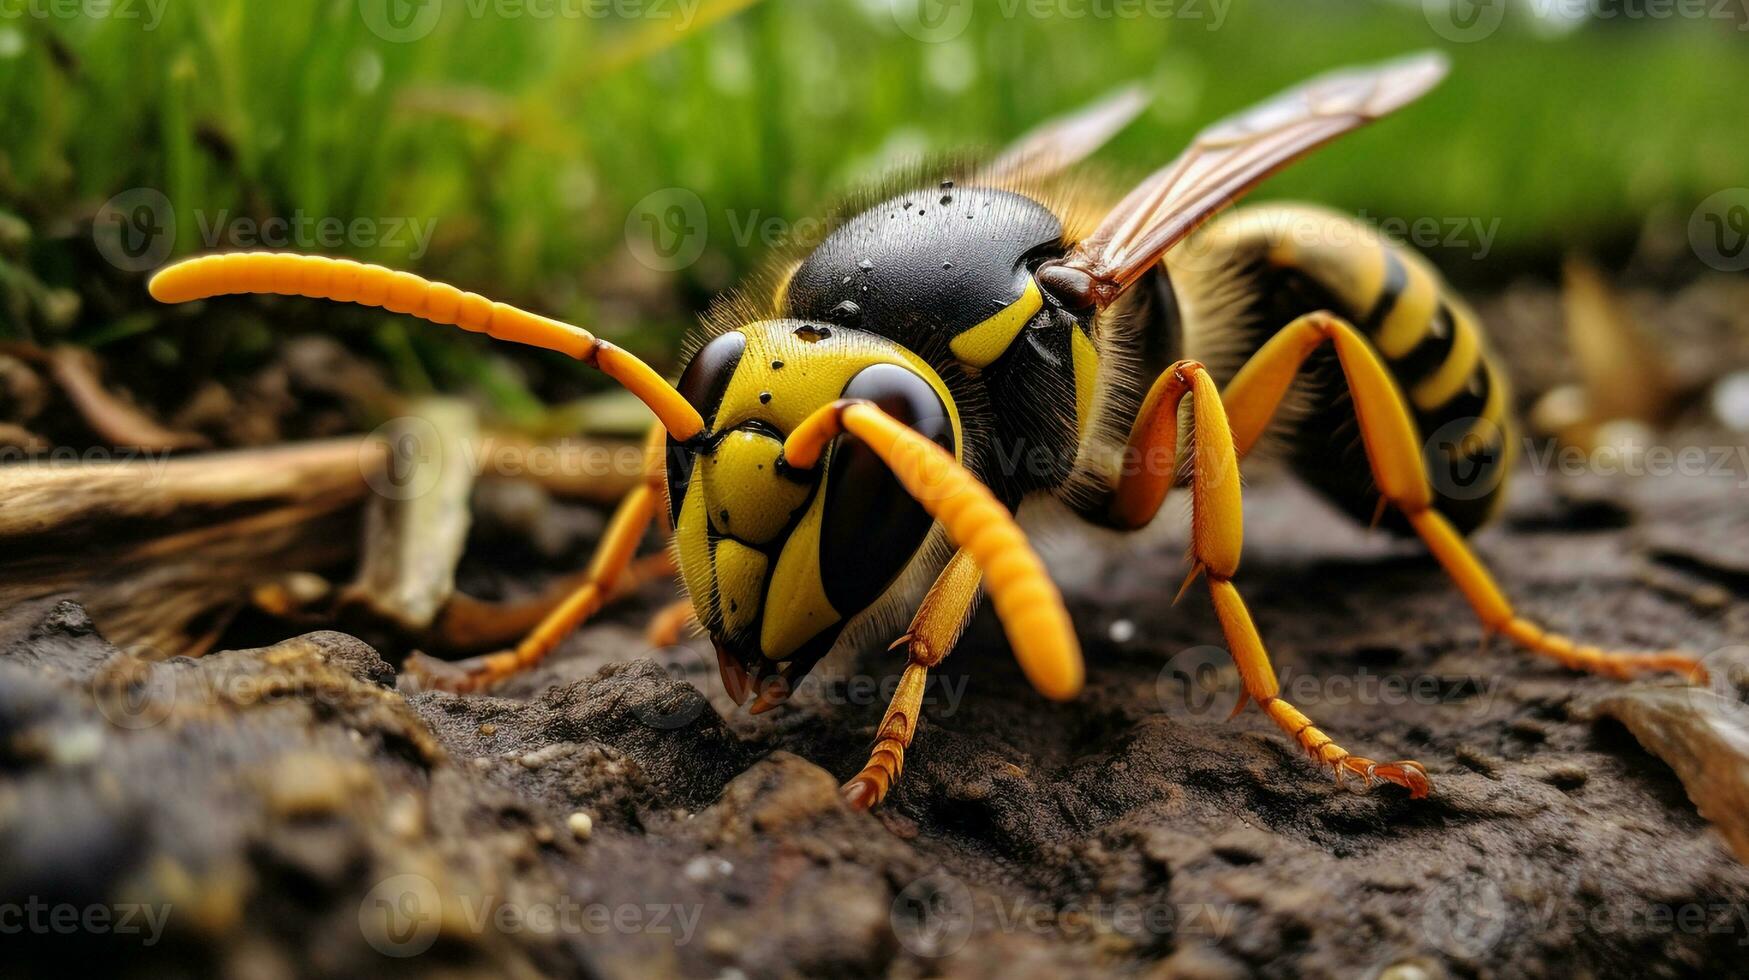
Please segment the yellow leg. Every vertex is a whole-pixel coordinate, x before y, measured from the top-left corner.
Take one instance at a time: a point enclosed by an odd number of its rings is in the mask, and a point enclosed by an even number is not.
[[[680,642],[685,631],[696,619],[695,607],[690,599],[680,599],[657,611],[646,626],[645,639],[650,646],[659,648],[673,646]]]
[[[1239,566],[1242,548],[1241,493],[1235,439],[1215,383],[1200,363],[1184,360],[1168,369],[1155,383],[1131,432],[1132,458],[1165,463],[1142,467],[1122,479],[1110,508],[1113,521],[1132,528],[1146,523],[1163,502],[1171,484],[1171,464],[1176,458],[1179,404],[1187,393],[1191,397],[1193,422],[1192,487],[1193,518],[1192,567],[1186,586],[1200,573],[1206,574],[1209,592],[1243,684],[1242,708],[1247,698],[1253,701],[1314,760],[1331,768],[1339,781],[1352,774],[1369,783],[1377,777],[1407,788],[1413,797],[1425,797],[1431,789],[1424,766],[1412,761],[1382,764],[1345,751],[1279,694],[1279,686],[1266,650],[1240,594],[1231,581]]]
[[[907,631],[893,646],[905,645],[908,650],[908,662],[897,689],[884,716],[868,764],[841,788],[845,798],[855,809],[870,809],[881,801],[902,772],[905,753],[915,734],[929,669],[940,663],[958,642],[977,600],[982,576],[969,551],[957,551],[929,591]]]
[[[514,643],[532,631],[557,607],[589,581],[585,570],[555,582],[537,597],[504,603],[486,602],[458,593],[445,606],[428,639],[438,649],[461,651],[498,649]],[[610,604],[635,593],[645,585],[659,579],[671,579],[676,571],[672,555],[666,550],[636,558],[617,579],[605,602]]]
[[[1452,525],[1432,507],[1433,495],[1425,473],[1421,444],[1412,418],[1397,387],[1365,338],[1347,323],[1328,313],[1313,313],[1296,320],[1266,343],[1246,364],[1223,394],[1239,454],[1246,452],[1263,433],[1306,358],[1325,343],[1333,344],[1349,387],[1374,480],[1384,501],[1400,509],[1473,607],[1488,633],[1502,632],[1520,646],[1572,668],[1624,679],[1640,672],[1670,671],[1701,679],[1705,674],[1697,659],[1681,652],[1629,653],[1607,651],[1548,632],[1518,616],[1494,580]]]
[[[482,690],[537,665],[589,617],[599,610],[612,594],[617,581],[632,563],[638,546],[660,509],[659,473],[666,433],[659,427],[653,430],[647,451],[646,480],[626,495],[612,516],[595,551],[583,582],[550,612],[514,649],[449,663],[416,653],[408,658],[405,669],[425,687],[454,691]]]

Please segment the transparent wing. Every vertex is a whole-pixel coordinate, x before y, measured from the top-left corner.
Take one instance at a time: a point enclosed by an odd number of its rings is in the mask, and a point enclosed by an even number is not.
[[[1089,237],[1078,244],[1065,259],[1041,270],[1040,282],[1101,306],[1110,304],[1168,250],[1218,210],[1286,164],[1335,137],[1384,116],[1421,96],[1446,75],[1447,62],[1442,54],[1427,52],[1376,66],[1336,71],[1317,78],[1205,129],[1174,162],[1151,176],[1120,202]]]
[[[980,176],[991,181],[1050,175],[1072,166],[1089,156],[1135,119],[1152,99],[1139,83],[1131,84],[1071,113],[1048,120],[1022,136],[986,167]]]

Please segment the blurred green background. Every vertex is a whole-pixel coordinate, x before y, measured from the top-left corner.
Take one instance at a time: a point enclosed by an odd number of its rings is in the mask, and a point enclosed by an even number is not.
[[[584,369],[489,354],[482,341],[380,315],[281,303],[285,317],[191,317],[150,307],[141,270],[104,260],[103,235],[147,234],[172,257],[237,245],[237,220],[306,219],[305,248],[403,266],[591,326],[668,369],[680,335],[710,296],[747,273],[800,221],[893,164],[954,148],[997,146],[1042,120],[1135,79],[1156,97],[1148,114],[1099,154],[1100,167],[1128,182],[1169,159],[1199,126],[1321,70],[1436,46],[1452,56],[1453,76],[1419,106],[1306,160],[1268,184],[1259,197],[1308,197],[1377,218],[1423,217],[1490,230],[1485,251],[1473,237],[1433,256],[1461,282],[1484,286],[1548,269],[1569,248],[1624,254],[1653,227],[1682,239],[1696,204],[1719,190],[1749,184],[1749,27],[1739,0],[1643,5],[1527,0],[1446,9],[1434,0],[882,0],[256,0],[0,0],[0,335],[45,344],[73,340],[171,377],[222,373],[264,358],[278,329],[332,329],[385,363],[400,386],[481,389],[506,415],[530,417],[540,395],[590,387]],[[697,258],[670,269],[634,254],[642,202],[670,200],[679,188],[703,206]],[[319,219],[362,219],[371,233],[317,241]]]

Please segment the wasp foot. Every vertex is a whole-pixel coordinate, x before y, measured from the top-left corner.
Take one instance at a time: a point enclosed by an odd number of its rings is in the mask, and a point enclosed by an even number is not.
[[[1389,782],[1407,789],[1411,799],[1426,798],[1431,792],[1432,786],[1424,766],[1418,762],[1406,760],[1389,763],[1379,763],[1367,758],[1346,754],[1332,766],[1337,784],[1347,787],[1348,776],[1358,776],[1363,789],[1370,789],[1376,781]]]
[[[1357,777],[1363,787],[1369,788],[1377,780],[1404,787],[1414,799],[1426,798],[1431,792],[1432,786],[1425,767],[1417,762],[1407,760],[1389,763],[1380,763],[1368,758],[1355,756],[1337,744],[1292,705],[1279,698],[1271,698],[1262,705],[1266,713],[1316,762],[1331,769],[1339,785],[1347,787],[1349,777]]]
[[[858,775],[841,786],[841,793],[847,804],[854,810],[866,811],[871,809],[880,802],[881,792],[873,780]]]
[[[903,770],[905,745],[898,737],[883,737],[877,743],[871,754],[871,759],[864,769],[841,787],[841,793],[848,804],[855,810],[869,810],[880,803]]]
[[[515,651],[504,651],[456,661],[444,661],[416,651],[408,655],[403,664],[402,672],[416,690],[438,690],[456,693],[466,693],[480,691],[520,670],[522,662]]]
[[[1577,643],[1568,637],[1547,631],[1521,618],[1514,617],[1499,631],[1517,645],[1553,660],[1569,670],[1591,673],[1619,680],[1631,680],[1643,674],[1664,673],[1675,674],[1694,684],[1708,683],[1708,672],[1698,657],[1681,651],[1643,652],[1624,652],[1608,650],[1593,645]]]

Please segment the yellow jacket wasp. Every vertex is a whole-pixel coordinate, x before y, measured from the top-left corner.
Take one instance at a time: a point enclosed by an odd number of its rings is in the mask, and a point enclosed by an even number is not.
[[[1344,776],[1387,780],[1423,797],[1431,786],[1419,762],[1380,763],[1348,753],[1282,697],[1262,640],[1234,584],[1242,543],[1239,466],[1296,392],[1295,417],[1278,424],[1292,469],[1344,510],[1420,536],[1489,630],[1571,668],[1622,677],[1645,671],[1700,672],[1684,653],[1611,653],[1547,632],[1518,616],[1463,539],[1493,512],[1512,453],[1504,386],[1473,316],[1422,259],[1381,241],[1352,219],[1301,206],[1240,210],[1202,227],[1217,212],[1292,159],[1419,98],[1445,75],[1443,58],[1423,55],[1323,76],[1205,130],[1182,155],[1113,205],[1061,176],[1133,118],[1141,100],[1127,93],[1041,127],[984,167],[914,185],[850,214],[808,253],[781,264],[763,287],[738,291],[713,306],[689,362],[672,386],[641,361],[588,332],[405,273],[317,257],[251,253],[195,258],[159,273],[150,289],[164,303],[262,291],[366,304],[561,352],[594,365],[642,399],[656,415],[646,479],[618,508],[593,560],[588,581],[514,650],[449,665],[417,657],[409,667],[440,687],[478,689],[535,664],[599,607],[652,523],[665,516],[693,615],[713,639],[725,688],[757,712],[775,706],[835,644],[854,643],[904,596],[907,577],[935,576],[901,640],[908,660],[867,765],[843,787],[854,806],[878,804],[899,774],[917,725],[927,672],[952,650],[980,595],[988,594],[1026,676],[1047,698],[1073,698],[1084,681],[1080,647],[1058,591],[1010,514],[1027,497],[1052,494],[1089,522],[1125,530],[1149,524],[1175,483],[1188,482],[1193,512],[1190,583],[1204,577],[1246,694],[1316,761]],[[1143,387],[1148,352],[1164,367]]]

